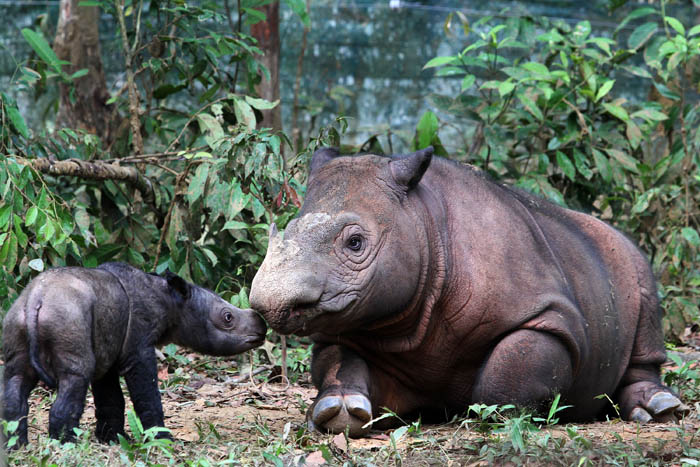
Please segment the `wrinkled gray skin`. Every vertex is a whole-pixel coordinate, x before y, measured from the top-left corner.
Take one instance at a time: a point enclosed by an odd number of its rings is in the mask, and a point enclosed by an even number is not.
[[[5,361],[3,407],[5,420],[19,420],[19,445],[27,443],[28,396],[40,378],[51,387],[58,386],[58,394],[50,410],[49,431],[51,437],[68,441],[74,439],[73,428],[77,427],[82,414],[88,385],[92,384],[97,420],[96,437],[103,442],[115,441],[118,434],[124,434],[124,400],[118,377],[124,375],[136,413],[146,429],[153,426],[164,426],[162,405],[158,388],[157,369],[154,347],[172,342],[205,354],[224,356],[237,354],[263,344],[267,326],[256,312],[234,307],[209,290],[194,285],[169,272],[163,277],[145,273],[126,264],[106,263],[94,269],[71,267],[51,269],[37,276],[25,289],[7,313],[3,323],[3,349]]]
[[[343,158],[330,148],[314,153],[304,206],[282,235],[272,228],[267,255],[253,282],[250,302],[277,332],[311,335],[314,345],[311,375],[319,393],[307,416],[312,427],[361,437],[369,430],[362,426],[386,407],[403,417],[421,413],[424,419],[462,413],[474,402],[547,408],[555,392],[562,395],[562,404],[574,405],[562,413],[564,420],[588,421],[605,415],[611,404],[596,396],[607,394],[620,406],[622,418],[642,421],[665,420],[686,408],[659,380],[659,368],[665,357],[655,283],[648,261],[627,238],[608,225],[588,215],[568,210],[488,180],[475,168],[432,157],[432,147],[410,155],[388,158],[371,155]]]

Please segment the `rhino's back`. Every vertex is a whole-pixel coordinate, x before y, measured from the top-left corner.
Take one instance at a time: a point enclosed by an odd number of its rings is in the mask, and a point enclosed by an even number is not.
[[[451,333],[461,329],[462,339],[452,340],[490,348],[505,334],[521,327],[537,327],[553,332],[569,342],[572,353],[579,353],[575,389],[587,396],[614,391],[628,365],[632,354],[645,347],[663,361],[663,346],[655,342],[639,343],[636,336],[641,318],[658,325],[658,317],[644,310],[642,300],[655,301],[655,285],[648,263],[636,247],[621,233],[591,216],[562,208],[535,197],[493,182],[476,170],[439,159],[431,167],[422,180],[446,208],[445,219],[436,223],[449,231],[446,241],[452,257],[452,268],[458,285],[451,288],[455,298],[442,311],[451,324]],[[540,314],[549,304],[554,311],[541,318]],[[448,342],[445,336],[437,336],[438,341]]]

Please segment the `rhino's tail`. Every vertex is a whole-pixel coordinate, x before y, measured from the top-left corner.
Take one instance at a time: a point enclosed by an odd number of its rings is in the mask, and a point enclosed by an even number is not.
[[[46,372],[41,363],[39,356],[39,342],[38,344],[39,335],[38,324],[39,312],[43,304],[42,300],[40,299],[35,302],[31,300],[27,300],[26,315],[26,320],[30,362],[42,381],[43,381],[51,388],[56,388],[57,384],[56,380]]]

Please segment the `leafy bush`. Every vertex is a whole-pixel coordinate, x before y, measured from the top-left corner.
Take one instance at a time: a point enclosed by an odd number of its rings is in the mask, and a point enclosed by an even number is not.
[[[658,9],[651,6],[633,10],[618,28],[640,22],[626,39],[595,36],[587,20],[574,26],[541,18],[509,18],[501,23],[488,16],[471,25],[463,15],[459,16],[467,45],[457,54],[433,58],[424,67],[437,69],[436,75],[460,84],[454,95],[430,96],[442,120],[430,111],[419,123],[414,145],[439,144],[438,132],[456,128],[458,134],[467,135],[461,149],[453,156],[484,168],[493,176],[549,198],[553,202],[591,213],[608,221],[634,237],[651,258],[660,280],[666,315],[664,326],[669,338],[679,340],[686,326],[700,318],[695,297],[700,293],[700,237],[698,233],[700,210],[700,107],[696,88],[700,50],[700,25],[687,30],[678,19],[665,15],[663,1]],[[624,84],[627,80],[648,83],[651,90],[649,98],[630,99]],[[445,26],[448,31],[454,17],[450,16]]]
[[[0,233],[0,306],[6,310],[29,280],[45,267],[71,265],[93,266],[106,261],[124,261],[141,268],[162,273],[166,268],[238,301],[238,290],[249,282],[266,249],[268,225],[275,221],[283,227],[298,207],[302,186],[295,177],[306,152],[297,157],[285,156],[286,135],[259,126],[256,112],[278,105],[256,97],[255,86],[267,71],[255,60],[261,53],[252,37],[235,29],[224,35],[212,26],[227,23],[219,5],[203,2],[197,4],[145,2],[124,7],[117,2],[102,2],[101,7],[119,26],[117,40],[123,45],[127,82],[107,102],[119,123],[116,136],[109,142],[87,132],[69,128],[49,132],[51,124],[31,132],[11,97],[0,93]],[[71,79],[41,33],[26,29],[24,35],[36,53],[36,59],[22,63],[20,83],[28,92],[43,86],[71,83]],[[265,18],[250,10],[251,23]]]

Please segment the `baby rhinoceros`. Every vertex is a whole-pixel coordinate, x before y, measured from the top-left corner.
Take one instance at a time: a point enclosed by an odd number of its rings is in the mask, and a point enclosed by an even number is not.
[[[40,378],[51,387],[58,387],[58,393],[50,411],[49,436],[66,441],[72,440],[82,414],[88,385],[92,385],[96,416],[96,437],[103,442],[115,441],[124,431],[124,400],[118,377],[124,376],[136,412],[145,428],[164,425],[163,412],[158,386],[155,346],[171,342],[210,355],[226,356],[237,354],[260,345],[265,338],[266,324],[255,312],[234,307],[209,290],[194,285],[171,273],[161,276],[146,273],[122,263],[105,263],[94,269],[75,267],[56,268],[42,273],[29,284],[9,310],[3,324],[4,380],[4,419],[19,420],[18,445],[27,443],[28,396]]]

